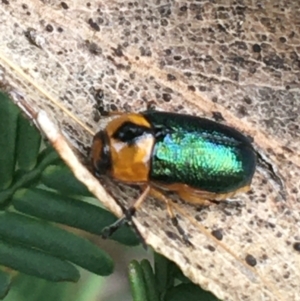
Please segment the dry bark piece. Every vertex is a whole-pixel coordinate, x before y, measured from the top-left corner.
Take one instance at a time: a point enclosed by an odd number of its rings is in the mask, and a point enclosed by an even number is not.
[[[265,169],[260,169],[255,175],[251,193],[237,197],[246,206],[239,208],[228,208],[222,205],[205,209],[199,213],[195,207],[177,203],[181,223],[196,248],[192,249],[183,244],[170,224],[163,204],[151,199],[144,204],[134,220],[145,239],[154,249],[177,263],[188,277],[224,300],[300,300],[298,292],[299,280],[300,207],[298,201],[300,197],[299,118],[299,61],[300,29],[298,18],[300,10],[298,2],[276,1],[253,2],[248,0],[241,3],[222,1],[217,3],[203,2],[151,1],[84,2],[68,1],[67,8],[59,1],[27,1],[25,5],[18,0],[0,3],[0,86],[18,103],[21,99],[37,112],[46,111],[51,122],[59,128],[64,137],[59,145],[71,144],[82,163],[86,162],[93,133],[106,123],[99,113],[109,110],[141,111],[150,103],[161,110],[185,112],[210,118],[221,115],[225,123],[253,137],[255,147],[267,158],[275,172],[280,174],[286,189],[286,201],[281,198],[279,185]],[[120,214],[120,209],[102,188],[109,192],[125,207],[139,192],[107,179],[100,184],[74,159],[71,164],[79,174],[87,176],[85,182],[115,214]],[[60,155],[74,158],[64,147]],[[221,240],[215,231],[223,233]]]

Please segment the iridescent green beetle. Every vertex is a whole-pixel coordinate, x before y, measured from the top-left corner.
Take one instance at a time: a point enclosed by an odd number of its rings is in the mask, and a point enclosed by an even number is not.
[[[224,200],[239,193],[248,191],[256,168],[256,154],[249,139],[237,130],[227,126],[210,120],[189,115],[155,111],[147,111],[138,114],[134,113],[122,114],[111,121],[106,128],[95,135],[92,147],[92,162],[94,171],[97,176],[108,175],[115,179],[128,184],[138,184],[146,188],[140,197],[130,209],[129,217],[146,198],[149,193],[164,200],[168,206],[168,210],[175,224],[174,215],[171,210],[170,203],[164,195],[165,190],[176,192],[184,201],[194,204],[208,205],[215,200]]]

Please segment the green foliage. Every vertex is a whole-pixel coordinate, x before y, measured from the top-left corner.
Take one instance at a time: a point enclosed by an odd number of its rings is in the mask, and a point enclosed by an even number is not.
[[[4,298],[8,291],[17,271],[53,282],[69,281],[74,282],[78,281],[80,276],[78,266],[98,275],[106,276],[113,272],[113,261],[107,253],[88,240],[74,234],[57,224],[61,224],[95,234],[100,235],[103,229],[117,220],[111,213],[100,207],[83,201],[86,197],[93,197],[83,184],[78,181],[60,159],[54,150],[42,140],[39,133],[23,116],[13,103],[4,95],[0,93],[0,229],[0,263],[3,267],[0,273],[0,299]],[[154,271],[148,261],[144,260],[140,263],[133,261],[129,266],[129,278],[133,296],[133,300],[154,301],[185,300],[188,295],[189,300],[217,300],[210,293],[204,292],[182,275],[181,271],[172,263],[158,254],[154,254]],[[139,244],[139,240],[129,227],[124,226],[110,238],[128,246],[134,246]],[[48,300],[67,300],[66,297],[57,298],[61,290],[61,296],[65,296],[66,290],[61,287],[56,292],[55,299],[47,291]],[[36,289],[44,290],[49,284],[39,281]],[[23,281],[22,286],[28,290],[30,286]],[[31,283],[36,282],[29,277]],[[42,295],[35,292],[36,296]]]
[[[148,260],[142,260],[140,264],[134,260],[129,266],[129,276],[132,294],[134,301],[182,301],[186,300],[193,301],[218,301],[218,299],[210,293],[201,289],[200,287],[190,282],[190,280],[184,277],[178,267],[164,257],[158,254],[154,254],[154,272]]]

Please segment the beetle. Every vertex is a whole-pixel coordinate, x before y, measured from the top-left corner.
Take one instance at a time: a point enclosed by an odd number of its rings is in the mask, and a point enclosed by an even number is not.
[[[247,192],[250,188],[251,182],[256,169],[256,153],[249,139],[237,130],[233,128],[208,119],[195,116],[176,113],[149,110],[141,113],[127,113],[121,114],[108,123],[105,129],[98,132],[94,137],[91,152],[93,172],[97,177],[108,175],[114,179],[127,184],[136,184],[146,187],[144,191],[131,207],[126,211],[124,219],[112,227],[113,232],[125,219],[129,220],[145,199],[149,193],[165,202],[173,223],[186,240],[186,236],[180,227],[172,210],[171,202],[165,196],[165,191],[175,192],[186,202],[197,205],[209,205],[216,201],[221,201],[234,196],[238,193]]]

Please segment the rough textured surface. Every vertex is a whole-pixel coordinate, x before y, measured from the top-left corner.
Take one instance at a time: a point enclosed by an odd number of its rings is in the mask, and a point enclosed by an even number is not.
[[[0,88],[8,92],[15,101],[22,99],[38,109],[45,109],[83,158],[87,157],[92,135],[104,120],[100,115],[103,110],[142,111],[150,104],[159,109],[184,112],[221,120],[253,137],[255,147],[269,159],[275,171],[280,171],[287,193],[286,201],[281,198],[279,186],[263,168],[256,173],[251,192],[237,198],[245,203],[243,207],[215,206],[200,211],[179,201],[176,205],[182,227],[188,231],[194,248],[184,246],[172,226],[163,204],[150,199],[142,207],[135,220],[146,241],[158,251],[176,262],[191,279],[224,300],[300,300],[299,284],[300,248],[300,159],[299,155],[300,93],[300,5],[298,1],[217,1],[169,1],[165,0],[149,1],[39,1],[1,0],[0,8]],[[139,192],[106,179],[102,184],[123,204],[128,204]],[[78,119],[70,118],[69,112]]]

